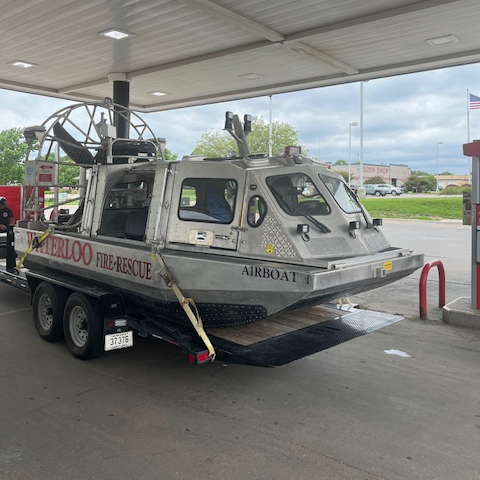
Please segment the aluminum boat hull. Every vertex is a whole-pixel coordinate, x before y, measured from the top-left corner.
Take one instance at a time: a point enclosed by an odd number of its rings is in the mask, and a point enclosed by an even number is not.
[[[226,256],[167,250],[161,252],[162,258],[185,297],[192,298],[197,306],[205,327],[224,326],[246,323],[265,318],[281,311],[317,304],[377,288],[405,277],[423,265],[423,254],[402,249],[391,249],[387,251],[353,258],[327,262],[325,268]],[[54,232],[28,254],[24,263],[27,268],[54,270],[89,279],[112,290],[121,292],[132,305],[152,308],[174,321],[187,324],[188,320],[171,289],[162,278],[162,264],[151,253],[149,245],[129,245],[125,242],[112,243],[79,235]],[[15,232],[15,248],[19,255],[27,250],[29,241],[40,232],[16,227]]]

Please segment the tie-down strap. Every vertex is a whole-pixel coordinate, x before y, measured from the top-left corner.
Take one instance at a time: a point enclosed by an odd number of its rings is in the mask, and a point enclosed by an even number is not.
[[[157,251],[151,253],[151,257],[158,260],[162,268],[161,275],[166,284],[172,289],[180,305],[181,305],[192,325],[204,343],[208,350],[211,361],[215,360],[216,353],[214,348],[203,327],[203,323],[195,303],[193,299],[184,296],[178,286],[173,279],[159,252]],[[192,306],[195,311],[192,310]]]
[[[36,248],[52,233],[53,229],[49,228],[48,228],[40,235],[32,238],[27,249],[18,262],[16,266],[16,270],[20,269],[28,255]]]

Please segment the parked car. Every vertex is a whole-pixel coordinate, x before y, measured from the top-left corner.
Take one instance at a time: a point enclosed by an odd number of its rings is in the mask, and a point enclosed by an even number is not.
[[[376,185],[377,189],[383,189],[385,192],[385,194],[391,194],[392,196],[401,195],[403,192],[402,188],[387,184],[378,184]]]
[[[393,196],[400,195],[404,192],[401,188],[392,185],[386,184],[365,184],[364,186],[366,195],[383,196],[390,194]]]

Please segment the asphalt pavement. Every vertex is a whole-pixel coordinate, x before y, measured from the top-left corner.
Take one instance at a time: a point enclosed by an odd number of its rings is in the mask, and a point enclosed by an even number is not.
[[[446,304],[452,302],[459,297],[471,297],[471,226],[464,225],[459,221],[443,221],[435,222],[425,221],[384,219],[382,231],[392,245],[404,247],[423,252],[425,256],[425,263],[438,259],[444,267],[446,280]],[[408,277],[393,284],[350,298],[362,308],[391,313],[397,313],[409,319],[419,319],[419,282],[421,273],[420,269]],[[439,306],[439,277],[437,268],[433,267],[428,275],[427,290],[427,306],[428,320],[435,321],[442,321],[442,310]]]
[[[50,344],[39,339],[33,325],[29,297],[7,285],[0,285],[1,304],[0,315],[0,479],[5,480],[128,480],[211,479],[446,480],[480,480],[480,331],[441,323],[441,309],[435,306],[438,283],[432,270],[429,282],[429,321],[418,319],[418,272],[397,283],[354,298],[362,307],[404,315],[404,321],[277,369],[220,364],[191,366],[177,348],[154,339],[137,338],[135,348],[111,352],[96,360],[84,362],[73,358],[63,343]],[[447,280],[447,301],[470,293],[470,228],[454,223],[384,221],[383,230],[392,243],[424,251],[427,259],[440,259],[445,265]]]

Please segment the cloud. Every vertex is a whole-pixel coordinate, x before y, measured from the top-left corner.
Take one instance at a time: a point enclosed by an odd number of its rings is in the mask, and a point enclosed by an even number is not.
[[[438,147],[438,167],[440,171],[448,170],[454,173],[467,173],[469,162],[462,152],[462,144],[468,140],[467,113],[470,124],[470,139],[480,138],[480,110],[467,111],[467,87],[472,93],[480,96],[480,64],[469,65],[374,80],[363,83],[363,158],[365,163],[384,164],[408,164],[411,169],[437,173],[437,143],[442,142]],[[350,122],[360,122],[360,83],[345,84],[272,96],[272,111],[274,120],[288,123],[298,130],[300,141],[312,155],[330,163],[342,158],[348,161],[348,153]],[[159,137],[166,138],[168,148],[181,156],[191,153],[202,132],[223,130],[225,110],[243,115],[247,113],[269,120],[270,100],[268,96],[257,98],[141,115]],[[0,129],[5,129],[40,124],[50,115],[69,103],[62,100],[4,90],[0,90]],[[360,126],[352,127],[352,162],[357,160],[360,148]]]

